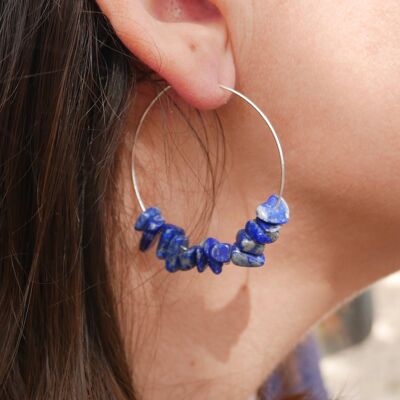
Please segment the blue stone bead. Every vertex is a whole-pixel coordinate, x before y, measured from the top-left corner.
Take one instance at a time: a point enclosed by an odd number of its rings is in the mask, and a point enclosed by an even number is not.
[[[145,231],[146,232],[143,232],[139,245],[140,252],[141,251],[145,251],[149,249],[155,238],[157,234],[158,233],[154,233]]]
[[[278,224],[274,224],[266,222],[258,218],[255,219],[257,223],[263,230],[267,232],[274,233],[280,231],[281,227],[282,226]]]
[[[196,254],[197,246],[194,246],[183,252],[179,255],[179,265],[181,270],[189,270],[195,267],[196,265]]]
[[[245,230],[242,229],[237,233],[235,245],[239,248],[240,251],[255,255],[259,255],[263,254],[265,246],[256,242],[247,234]]]
[[[268,244],[273,243],[278,239],[280,235],[280,231],[279,230],[275,232],[266,232],[266,234],[269,238]]]
[[[202,272],[206,269],[208,261],[208,260],[203,248],[200,246],[196,246],[196,261],[198,272]]]
[[[167,259],[166,262],[165,266],[167,271],[172,273],[178,271],[180,268],[179,263],[179,259],[177,258],[173,260]]]
[[[176,235],[184,235],[184,230],[181,228],[171,224],[166,224],[162,227],[161,232],[160,239],[157,247],[156,256],[161,259],[165,259],[167,257],[167,253],[168,247],[172,238]]]
[[[159,232],[161,228],[165,225],[165,221],[163,217],[160,215],[157,215],[150,217],[148,220],[144,230],[147,232],[151,233],[155,233],[155,234]]]
[[[275,208],[276,203],[277,204],[279,197],[275,195],[273,195],[268,198],[268,200],[257,207],[256,212],[258,218],[266,222],[274,224],[286,224],[289,220],[289,208],[287,204],[282,197],[278,208]]]
[[[262,253],[262,255],[254,255],[243,252],[236,246],[234,244],[232,251],[232,255],[231,259],[232,263],[238,266],[249,267],[261,267],[265,262],[265,257]]]
[[[211,254],[213,247],[220,244],[215,238],[208,238],[199,245],[202,247],[207,260],[207,263],[215,274],[217,274],[221,273],[222,269],[222,265],[223,263],[213,259]]]
[[[246,233],[255,241],[260,244],[264,244],[271,243],[276,240],[277,236],[276,237],[276,233],[272,233],[264,231],[254,220],[249,220],[246,224],[245,229]]]
[[[230,244],[224,243],[219,243],[214,245],[211,249],[209,258],[215,261],[225,263],[230,261],[230,259],[232,247]]]
[[[221,262],[216,261],[211,258],[208,261],[210,268],[214,273],[215,274],[219,274],[223,271],[222,270],[223,263]]]
[[[209,237],[211,238],[208,238],[199,245],[202,247],[203,247],[205,253],[208,259],[210,259],[211,255],[211,251],[214,246],[220,243],[215,238]]]
[[[166,258],[169,259],[174,259],[180,255],[184,250],[182,250],[182,247],[188,247],[188,239],[185,235],[181,234],[176,234],[178,235],[173,236],[168,246],[168,248],[166,254]]]
[[[135,224],[134,229],[138,231],[142,231],[145,230],[147,224],[150,218],[157,216],[161,216],[161,212],[158,208],[152,207],[145,210],[145,211],[140,214]]]

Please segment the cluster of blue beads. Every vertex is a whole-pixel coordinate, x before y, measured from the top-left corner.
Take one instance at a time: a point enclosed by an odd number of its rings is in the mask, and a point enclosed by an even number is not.
[[[189,247],[189,241],[183,229],[177,226],[166,223],[159,209],[154,207],[149,208],[140,214],[135,224],[135,230],[143,232],[139,246],[141,251],[146,251],[154,243],[157,236],[159,237],[156,253],[157,257],[164,260],[167,271],[174,272],[181,270],[185,271],[197,267],[198,272],[203,272],[208,266],[216,274],[221,273],[223,264],[230,262],[238,266],[247,267],[258,267],[264,265],[265,261],[264,250],[265,244],[273,243],[278,239],[281,226],[289,221],[289,207],[282,197],[278,207],[276,207],[278,196],[272,195],[267,200],[256,208],[256,218],[247,222],[244,228],[237,233],[235,244],[221,243],[215,238],[208,238],[200,244]]]

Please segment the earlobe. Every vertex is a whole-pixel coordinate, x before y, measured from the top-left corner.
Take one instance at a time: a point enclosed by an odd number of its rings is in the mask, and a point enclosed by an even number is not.
[[[219,83],[233,88],[235,81],[235,67],[232,47],[229,38],[227,21],[218,9],[207,0],[97,0],[98,4],[111,23],[116,33],[131,52],[170,84],[183,99],[194,107],[201,109],[215,109],[227,102],[229,93],[221,89]]]

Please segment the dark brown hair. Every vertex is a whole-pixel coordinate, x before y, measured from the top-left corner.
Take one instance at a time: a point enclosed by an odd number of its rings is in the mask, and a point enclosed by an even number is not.
[[[107,271],[106,250],[111,183],[116,166],[115,156],[121,140],[121,124],[129,96],[138,80],[146,79],[148,73],[129,53],[114,34],[93,0],[1,0],[0,6],[0,305],[0,399],[135,399],[130,370],[127,363],[118,326],[112,291]]]
[[[119,126],[128,95],[137,77],[137,69],[132,67],[134,61],[112,32],[107,22],[92,1],[2,0],[0,4],[0,218],[0,366],[1,398],[14,399],[133,399],[134,395],[118,329],[107,272],[105,249],[106,235],[107,195],[121,133]]]

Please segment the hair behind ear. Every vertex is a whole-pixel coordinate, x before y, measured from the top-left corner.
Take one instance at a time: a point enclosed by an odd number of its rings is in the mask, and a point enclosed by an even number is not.
[[[12,399],[85,399],[98,400],[135,398],[116,317],[106,255],[110,189],[116,151],[120,141],[120,120],[137,73],[131,69],[132,59],[92,0],[82,0],[50,2],[43,0],[32,2],[1,0],[0,5],[0,29],[2,36],[0,43],[0,215],[0,398]]]

